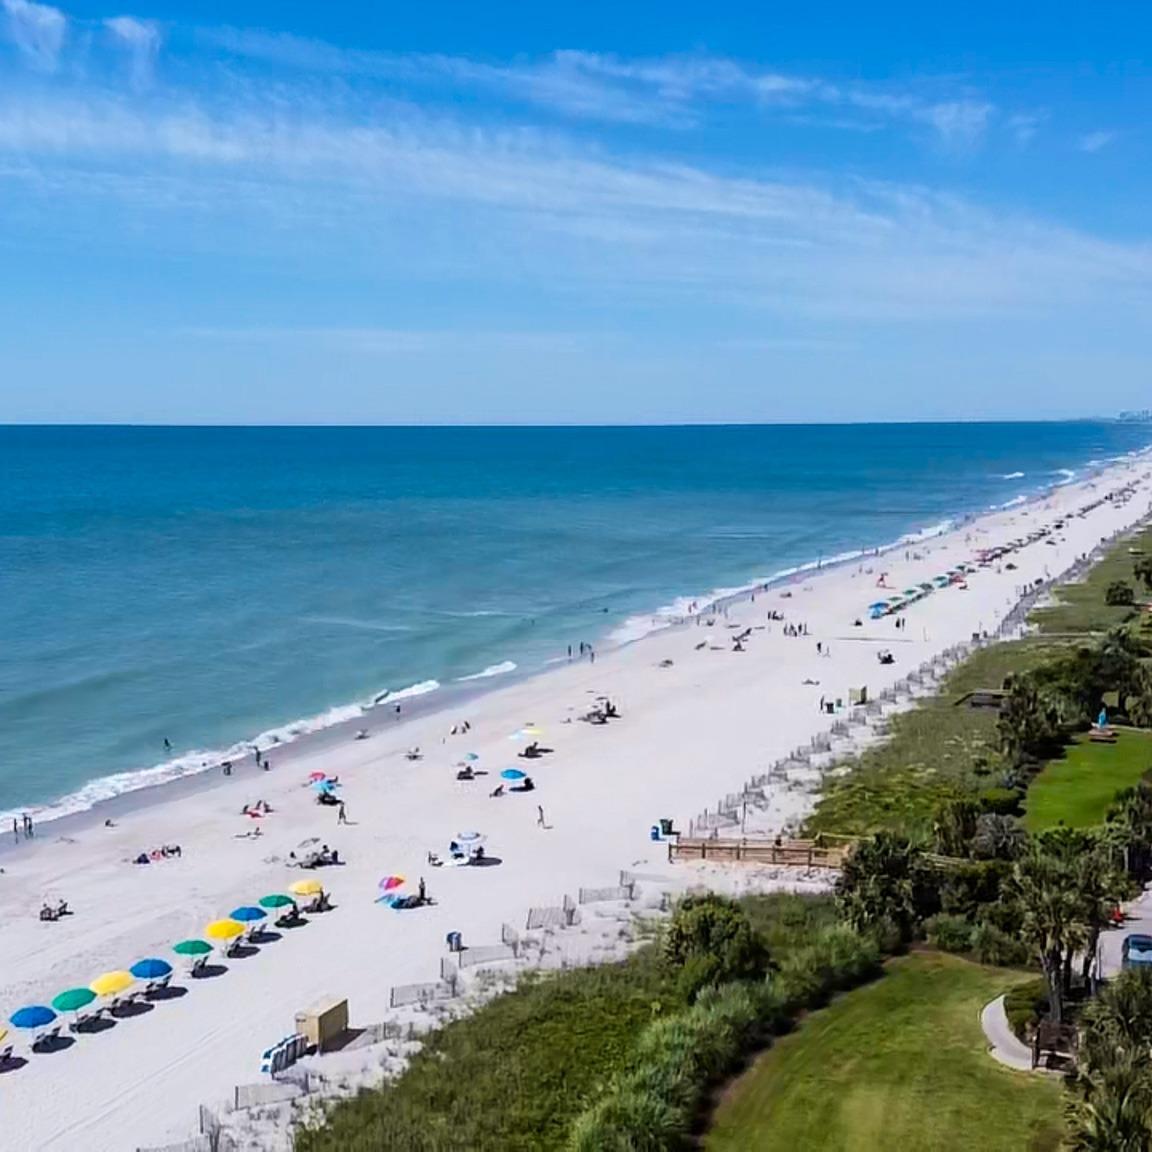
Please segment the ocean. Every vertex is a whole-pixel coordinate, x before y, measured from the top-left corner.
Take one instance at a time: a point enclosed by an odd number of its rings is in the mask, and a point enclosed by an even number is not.
[[[286,740],[349,718],[387,693],[389,702],[539,670],[584,640],[602,647],[636,638],[682,611],[684,604],[907,537],[936,532],[956,519],[1027,498],[1152,442],[1147,425],[1083,423],[603,428],[216,428],[0,427],[0,812],[41,808],[41,819],[76,811],[149,782],[190,773],[256,736]]]

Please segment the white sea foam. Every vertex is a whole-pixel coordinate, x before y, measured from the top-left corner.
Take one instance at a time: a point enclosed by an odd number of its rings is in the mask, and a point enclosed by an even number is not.
[[[509,673],[517,669],[517,664],[512,661],[504,661],[486,667],[480,672],[469,675],[458,677],[456,682],[467,682],[485,679]]]
[[[1018,479],[1025,477],[1025,473],[1021,471],[1016,471],[1004,475],[1000,478],[1007,480]]]
[[[384,703],[392,703],[399,700],[412,698],[421,696],[437,690],[441,686],[437,680],[429,679],[399,690],[385,690],[375,695],[372,700],[372,705],[378,705]]]
[[[1021,494],[1001,504],[993,506],[995,510],[1004,510],[1019,506],[1028,502],[1028,496]]]
[[[1076,470],[1066,468],[1056,469],[1056,474],[1064,478],[1056,482],[1056,486],[1062,486],[1072,482],[1075,478],[1077,474]]]
[[[370,700],[337,706],[311,717],[299,719],[265,731],[220,750],[194,750],[152,767],[103,776],[89,782],[76,791],[45,805],[33,805],[17,810],[0,813],[0,829],[25,811],[33,816],[37,823],[43,823],[89,810],[100,802],[186,777],[218,769],[225,760],[241,760],[256,748],[266,751],[291,744],[302,738],[359,718],[377,705],[426,695],[441,687],[437,680],[427,680],[398,690],[379,693]]]

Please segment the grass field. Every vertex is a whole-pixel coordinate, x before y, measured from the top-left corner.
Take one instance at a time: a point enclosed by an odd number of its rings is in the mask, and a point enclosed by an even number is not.
[[[1032,833],[1062,824],[1071,827],[1087,827],[1101,823],[1116,793],[1135,784],[1152,769],[1152,732],[1141,730],[1120,730],[1115,745],[1092,744],[1085,735],[1077,737],[1064,756],[1048,763],[1030,785],[1025,801],[1025,826]]]
[[[1131,555],[1129,548],[1141,549],[1144,553],[1152,554],[1152,529],[1125,541],[1091,570],[1084,581],[1066,585],[1056,590],[1053,606],[1035,610],[1030,619],[1044,633],[1101,633],[1132,620],[1138,614],[1135,608],[1109,607],[1104,600],[1106,588],[1115,581],[1123,581],[1132,585],[1138,601],[1148,599],[1148,592],[1134,574],[1133,568],[1138,556]]]
[[[976,688],[1000,688],[1006,676],[1040,664],[1058,646],[1051,641],[1026,640],[983,649],[949,675],[938,694],[892,720],[889,740],[863,753],[848,775],[830,781],[807,824],[807,831],[860,835],[884,828],[915,837],[928,834],[935,808],[943,799],[998,785],[1004,765],[997,747],[995,712],[958,706],[955,701]]]
[[[1058,1082],[1002,1069],[986,1055],[978,1015],[983,1005],[1026,975],[981,967],[948,955],[925,953],[892,961],[883,979],[845,995],[828,1008],[808,1017],[794,1034],[779,1041],[727,1093],[703,1146],[710,1152],[743,1152],[747,1149],[816,1152],[1044,1152],[1060,1147],[1060,1088]]]

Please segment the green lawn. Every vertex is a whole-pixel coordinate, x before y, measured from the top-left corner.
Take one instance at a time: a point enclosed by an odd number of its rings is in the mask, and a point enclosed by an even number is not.
[[[1133,587],[1138,601],[1148,599],[1148,592],[1134,574],[1134,566],[1140,555],[1130,553],[1129,548],[1141,549],[1146,554],[1152,554],[1152,529],[1123,542],[1091,570],[1084,581],[1062,586],[1056,590],[1052,606],[1034,611],[1031,618],[1043,633],[1100,633],[1128,622],[1136,616],[1136,609],[1106,606],[1104,599],[1106,588],[1115,581],[1125,581]]]
[[[986,968],[944,954],[919,954],[892,961],[883,979],[847,994],[826,1009],[810,1016],[793,1035],[783,1038],[734,1085],[722,1103],[704,1145],[710,1152],[743,1152],[747,1149],[816,1152],[1042,1152],[1060,1147],[1060,1088],[1057,1081],[1002,1069],[986,1055],[979,1020],[981,1006],[1025,976]]]
[[[997,645],[979,651],[950,674],[937,695],[892,718],[889,740],[863,753],[844,777],[830,779],[807,826],[808,831],[859,836],[884,828],[917,837],[929,834],[936,806],[944,799],[997,785],[1005,766],[997,747],[996,712],[957,706],[956,701],[974,689],[1000,687],[1007,675],[1039,665],[1063,644],[1033,639]]]
[[[1135,784],[1152,769],[1152,732],[1141,730],[1120,730],[1116,745],[1092,744],[1086,736],[1079,736],[1062,757],[1047,764],[1027,790],[1025,808],[1025,826],[1031,833],[1061,824],[1071,827],[1086,827],[1101,823],[1116,793]]]

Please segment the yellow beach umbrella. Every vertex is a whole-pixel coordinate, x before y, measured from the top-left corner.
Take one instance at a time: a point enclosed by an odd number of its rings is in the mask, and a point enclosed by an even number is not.
[[[128,971],[112,971],[101,975],[91,982],[89,987],[92,992],[99,996],[107,996],[116,995],[126,990],[135,982],[135,978]]]
[[[204,930],[204,935],[210,939],[219,940],[231,940],[243,934],[246,926],[235,920],[226,918],[209,923]]]
[[[0,1028],[0,1043],[2,1043],[8,1034],[8,1029],[4,1028]]]
[[[305,879],[294,882],[290,887],[290,890],[293,894],[301,896],[313,896],[321,894],[323,890],[321,883],[315,879]]]

